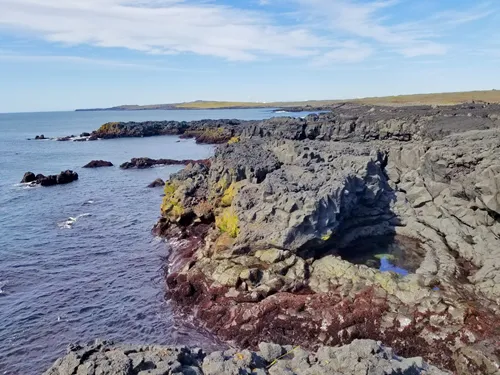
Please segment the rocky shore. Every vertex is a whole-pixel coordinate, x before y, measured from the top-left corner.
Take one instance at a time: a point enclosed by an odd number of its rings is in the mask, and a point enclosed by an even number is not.
[[[144,169],[153,167],[159,165],[183,165],[194,164],[198,163],[199,164],[210,165],[210,160],[184,160],[162,159],[153,159],[145,157],[140,158],[133,158],[130,162],[126,162],[120,165],[120,169]]]
[[[238,351],[234,349],[207,354],[200,349],[192,349],[184,347],[136,346],[113,345],[112,343],[100,342],[87,346],[71,346],[66,356],[57,361],[44,375],[102,374],[125,375],[167,375],[171,374],[198,375],[263,375],[267,374],[276,375],[294,374],[301,375],[318,375],[322,374],[339,375],[357,375],[361,374],[380,375],[444,375],[449,374],[429,365],[421,358],[412,358],[408,359],[397,357],[391,349],[384,347],[379,343],[369,340],[356,340],[349,345],[340,348],[320,347],[316,352],[309,352],[299,347],[286,346],[264,343],[259,344],[259,351],[253,352],[246,350]]]
[[[266,341],[315,348],[319,345],[346,345],[356,339],[375,339],[393,347],[397,354],[404,356],[421,356],[443,369],[460,374],[498,373],[500,366],[500,190],[500,106],[469,104],[455,107],[376,108],[359,106],[344,106],[330,113],[310,116],[304,119],[278,118],[261,121],[234,123],[230,129],[237,141],[218,147],[209,167],[193,163],[166,182],[161,218],[154,232],[171,240],[172,250],[167,277],[168,295],[184,313],[193,314],[205,328],[240,347],[256,348],[259,342]],[[409,275],[381,271],[382,265],[390,261]]]
[[[200,325],[236,347],[258,350],[263,341],[290,346],[280,348],[280,355],[298,347],[307,351],[307,370],[294,363],[281,364],[249,351],[213,354],[221,362],[261,356],[267,361],[263,368],[249,362],[241,373],[222,363],[218,373],[204,368],[207,357],[193,365],[178,360],[180,368],[191,365],[193,374],[214,373],[327,374],[334,373],[400,374],[447,373],[460,374],[500,374],[500,105],[472,104],[444,107],[374,107],[346,104],[327,113],[299,118],[275,118],[261,121],[213,120],[184,123],[174,122],[118,123],[106,124],[91,134],[97,138],[136,137],[171,134],[195,138],[200,142],[220,144],[209,163],[191,163],[166,181],[160,219],[153,232],[168,239],[171,248],[166,272],[167,294],[181,314],[193,315]],[[356,356],[360,345],[367,350],[369,361],[393,358],[380,343],[393,348],[395,355],[409,358],[420,357],[442,370],[426,369],[423,361],[415,361],[417,368],[394,369],[384,362],[385,373],[366,364],[366,354]],[[324,358],[322,352],[353,354],[357,361],[347,359]],[[176,373],[171,368],[154,373]],[[117,355],[126,362],[127,353]],[[326,370],[315,366],[333,365]]]

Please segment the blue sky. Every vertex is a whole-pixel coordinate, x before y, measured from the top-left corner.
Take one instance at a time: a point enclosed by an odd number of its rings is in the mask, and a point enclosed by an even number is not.
[[[150,104],[189,101],[198,99],[252,101],[336,99],[399,94],[500,88],[500,1],[460,0],[134,0],[0,0],[0,112],[56,110],[129,104]]]

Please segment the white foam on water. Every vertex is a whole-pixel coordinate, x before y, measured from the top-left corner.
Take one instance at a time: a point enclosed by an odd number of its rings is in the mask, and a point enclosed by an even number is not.
[[[69,217],[66,221],[58,223],[58,226],[62,229],[72,229],[73,226],[78,220],[79,219],[83,217],[86,217],[93,216],[89,213],[84,213],[86,214],[82,214],[75,217]]]

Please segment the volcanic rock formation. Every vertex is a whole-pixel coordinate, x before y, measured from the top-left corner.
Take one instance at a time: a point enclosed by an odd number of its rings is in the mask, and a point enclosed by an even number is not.
[[[300,119],[286,118],[234,123],[226,126],[232,137],[230,144],[219,146],[209,166],[193,163],[166,182],[161,218],[154,231],[172,241],[172,252],[167,273],[168,294],[182,311],[194,314],[203,326],[224,339],[245,347],[256,348],[259,342],[265,341],[309,347],[345,345],[356,339],[375,339],[393,347],[398,356],[422,356],[432,363],[458,374],[497,373],[500,367],[500,124],[500,106],[469,104],[443,108],[419,107],[383,108],[346,105],[329,113]],[[394,257],[391,249],[397,248],[400,255],[418,262],[407,276],[382,271],[368,263],[350,262],[374,242],[387,244],[387,254],[376,254],[386,262]]]

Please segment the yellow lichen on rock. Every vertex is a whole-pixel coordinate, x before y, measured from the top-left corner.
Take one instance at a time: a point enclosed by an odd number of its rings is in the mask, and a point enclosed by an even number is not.
[[[233,209],[230,207],[224,209],[216,218],[216,225],[219,230],[224,233],[227,233],[230,237],[235,238],[237,237],[240,231],[239,225],[239,221],[237,216]]]
[[[321,240],[325,242],[331,239],[333,232],[330,230],[329,230],[321,236]]]
[[[240,138],[239,136],[234,136],[236,137],[232,137],[228,142],[229,145],[239,143],[241,139]]]
[[[114,133],[119,130],[118,125],[120,123],[116,122],[109,122],[104,124],[96,131],[99,133],[107,133],[109,134]]]
[[[228,207],[232,205],[233,200],[237,193],[237,188],[235,183],[231,183],[227,189],[225,189],[223,195],[221,199],[221,205],[224,207]]]
[[[172,182],[167,182],[164,189],[165,196],[164,196],[161,207],[161,211],[162,215],[174,220],[179,218],[184,213],[184,209],[182,205],[181,200],[176,196],[176,192],[178,187]]]

